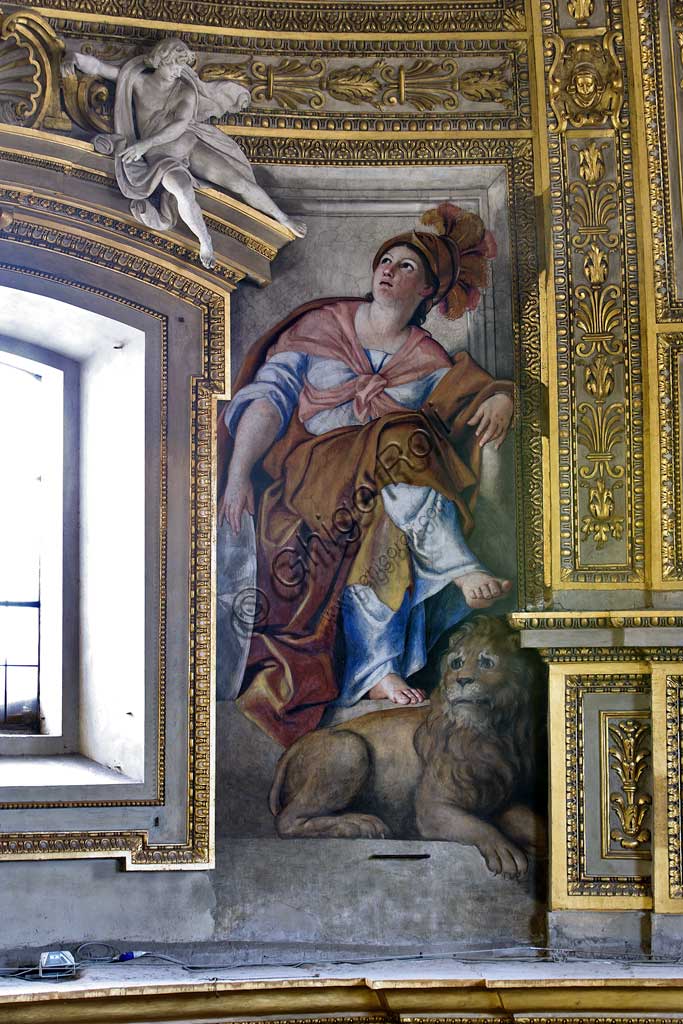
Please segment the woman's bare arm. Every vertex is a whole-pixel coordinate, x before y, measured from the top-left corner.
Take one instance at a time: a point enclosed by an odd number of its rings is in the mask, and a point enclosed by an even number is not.
[[[245,508],[254,515],[253,489],[251,482],[251,473],[255,464],[274,442],[281,425],[280,413],[269,399],[256,399],[250,403],[242,415],[236,431],[225,492],[219,504],[218,517],[220,525],[226,518],[233,533],[237,534],[241,527],[242,512]]]

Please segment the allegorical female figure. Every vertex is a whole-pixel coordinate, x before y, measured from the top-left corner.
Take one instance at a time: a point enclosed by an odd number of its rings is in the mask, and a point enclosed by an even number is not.
[[[239,535],[245,514],[256,516],[257,583],[263,613],[255,620],[239,702],[241,710],[284,746],[318,725],[327,704],[351,705],[365,696],[405,705],[423,702],[425,693],[410,685],[410,676],[425,665],[429,648],[441,634],[475,609],[490,606],[510,590],[510,581],[497,578],[476,560],[465,539],[473,524],[472,509],[477,490],[481,447],[490,443],[497,449],[507,435],[513,411],[512,383],[491,378],[465,351],[452,357],[420,326],[432,305],[453,319],[476,307],[496,245],[478,216],[446,203],[422,216],[423,229],[396,236],[381,245],[373,261],[372,294],[366,299],[322,299],[297,309],[248,353],[225,416],[229,467],[218,518]]]

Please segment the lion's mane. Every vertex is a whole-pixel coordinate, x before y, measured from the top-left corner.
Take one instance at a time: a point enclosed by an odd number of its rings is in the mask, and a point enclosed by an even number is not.
[[[432,695],[430,712],[415,734],[415,748],[423,764],[422,788],[454,800],[463,809],[485,816],[494,815],[514,799],[522,798],[534,787],[536,771],[536,748],[538,741],[538,696],[534,669],[525,652],[520,650],[517,635],[511,632],[504,620],[478,615],[463,625],[450,639],[448,651],[441,659],[439,684]],[[460,720],[447,688],[447,658],[455,652],[467,649],[494,651],[503,678],[497,687],[486,690],[492,702],[485,714],[464,723]]]

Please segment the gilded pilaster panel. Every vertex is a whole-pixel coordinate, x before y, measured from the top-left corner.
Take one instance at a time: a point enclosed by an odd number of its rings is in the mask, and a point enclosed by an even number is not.
[[[560,664],[551,663],[550,680],[551,731],[552,909],[631,909],[650,906],[652,770],[649,667],[643,662]]]
[[[682,521],[683,499],[682,475],[683,453],[681,446],[681,412],[682,408],[681,373],[683,366],[683,334],[662,334],[657,338],[658,376],[658,396],[660,451],[661,567],[663,580],[683,580],[683,525]]]
[[[594,24],[595,9],[577,22],[569,35],[565,29],[568,6],[544,1],[542,8],[548,94],[550,194],[556,297],[557,390],[558,418],[557,458],[559,527],[555,544],[554,585],[561,589],[602,583],[625,588],[643,581],[645,562],[640,323],[631,129],[621,4],[606,5],[603,24]]]
[[[683,914],[683,859],[681,855],[681,833],[683,822],[682,770],[683,766],[683,662],[654,667],[652,678],[654,761],[657,784],[655,810],[655,873],[654,910],[659,913]]]

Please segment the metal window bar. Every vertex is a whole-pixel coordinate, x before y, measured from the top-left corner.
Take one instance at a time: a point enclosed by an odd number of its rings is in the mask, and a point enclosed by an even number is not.
[[[35,664],[25,663],[10,663],[6,658],[2,664],[3,682],[3,690],[2,713],[0,717],[0,731],[7,732],[12,731],[37,733],[40,729],[40,719],[39,714],[40,700],[40,627],[41,601],[22,601],[0,600],[0,607],[24,607],[37,609],[39,621],[38,626],[38,639],[37,660]],[[27,668],[36,669],[36,679],[35,694],[30,693],[22,697],[21,705],[10,705],[8,694],[8,673],[11,668]]]

